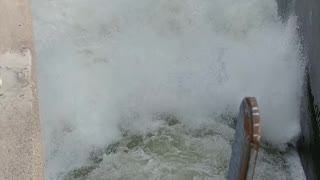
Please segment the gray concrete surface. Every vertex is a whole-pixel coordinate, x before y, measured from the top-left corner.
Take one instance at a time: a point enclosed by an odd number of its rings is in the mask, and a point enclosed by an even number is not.
[[[33,38],[32,23],[32,19],[30,9],[30,4],[28,0],[0,0],[0,76],[2,81],[0,89],[0,180],[34,180],[43,179],[43,169],[42,152],[40,130],[40,124],[38,112],[38,100],[37,83],[35,75],[35,54]]]

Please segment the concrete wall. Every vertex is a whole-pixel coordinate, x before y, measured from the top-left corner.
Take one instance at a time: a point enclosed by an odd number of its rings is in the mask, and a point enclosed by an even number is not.
[[[35,55],[30,7],[29,0],[23,0],[15,1],[11,0],[0,0],[0,94],[0,180],[38,180],[43,179],[43,167],[41,141],[40,130],[40,125],[38,113],[38,104],[37,83],[35,75]]]
[[[299,152],[306,175],[308,179],[320,179],[320,0],[278,0],[279,13],[283,18],[285,20],[289,13],[293,13],[297,15],[299,28],[298,30],[303,48],[303,52],[308,63],[306,71],[304,90],[304,95],[301,100],[301,120],[302,134],[298,144]]]
[[[320,18],[320,1],[316,0],[297,0],[294,4],[295,13],[298,17],[300,38],[302,39],[303,51],[308,61],[308,63],[305,87],[305,94],[302,100],[302,111],[301,115],[302,135],[300,140],[299,149],[302,162],[308,179],[319,179],[320,177],[320,137],[320,118],[319,114],[320,100]]]

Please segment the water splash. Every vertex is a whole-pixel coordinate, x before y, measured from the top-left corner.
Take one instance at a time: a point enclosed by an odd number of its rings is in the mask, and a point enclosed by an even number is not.
[[[41,113],[46,164],[46,178],[53,179],[66,172],[85,163],[92,149],[101,147],[121,139],[121,129],[128,129],[137,134],[146,134],[161,127],[161,123],[152,120],[155,113],[172,113],[187,127],[197,129],[221,114],[227,109],[236,114],[241,99],[247,95],[256,96],[260,104],[262,120],[262,135],[265,140],[278,145],[287,143],[299,133],[299,102],[301,91],[303,69],[296,30],[296,20],[292,16],[285,24],[278,19],[276,2],[268,0],[202,0],[198,1],[188,0],[183,1],[175,0],[152,1],[142,0],[138,2],[127,0],[93,0],[89,2],[84,0],[73,1],[33,0],[33,6],[40,87]]]

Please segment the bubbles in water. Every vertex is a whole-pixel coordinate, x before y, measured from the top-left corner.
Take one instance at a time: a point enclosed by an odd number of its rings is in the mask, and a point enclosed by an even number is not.
[[[303,69],[296,32],[296,21],[293,16],[285,24],[278,20],[276,2],[268,0],[187,0],[183,1],[177,0],[140,0],[139,2],[127,0],[93,0],[89,2],[84,0],[72,1],[33,0],[33,9],[38,59],[42,124],[46,163],[46,176],[50,179],[54,179],[65,172],[86,163],[92,149],[102,147],[121,138],[121,129],[128,129],[135,134],[146,134],[161,127],[161,122],[152,120],[155,113],[170,113],[175,115],[186,127],[196,129],[211,121],[227,109],[236,114],[243,96],[256,96],[260,105],[262,120],[262,136],[265,140],[277,145],[286,143],[299,133],[299,102],[301,91]]]

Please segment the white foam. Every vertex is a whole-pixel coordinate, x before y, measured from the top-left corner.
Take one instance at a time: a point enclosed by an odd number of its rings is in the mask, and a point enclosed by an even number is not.
[[[292,16],[287,23],[283,23],[278,19],[275,1],[265,0],[184,0],[150,0],[131,1],[127,0],[76,0],[53,1],[45,0],[33,0],[33,7],[40,86],[41,114],[46,163],[46,176],[54,178],[68,169],[85,162],[89,152],[94,147],[101,147],[120,138],[119,127],[130,129],[137,132],[146,132],[160,126],[150,118],[156,112],[166,112],[173,113],[181,119],[186,125],[196,127],[207,121],[214,114],[220,114],[227,107],[236,113],[243,96],[256,96],[258,100],[262,119],[262,138],[276,144],[286,143],[299,133],[299,102],[301,91],[303,69],[296,32],[296,20]]]

